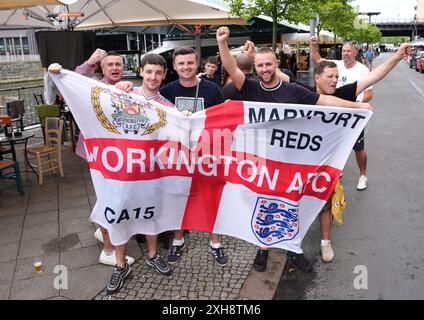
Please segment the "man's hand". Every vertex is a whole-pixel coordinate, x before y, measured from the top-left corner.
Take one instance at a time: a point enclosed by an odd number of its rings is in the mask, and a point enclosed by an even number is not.
[[[217,31],[216,37],[217,41],[218,42],[223,43],[227,41],[229,37],[230,32],[228,28],[226,27],[220,27]]]
[[[120,81],[115,84],[115,87],[118,89],[128,93],[129,92],[131,92],[133,88],[133,83],[129,81]]]
[[[399,60],[405,59],[410,55],[411,51],[411,46],[407,43],[403,43],[399,48],[395,54]]]
[[[256,50],[255,46],[253,42],[249,40],[247,40],[244,46],[244,52],[252,61],[255,58],[256,54]]]
[[[101,62],[107,55],[106,51],[98,48],[98,50],[97,48],[86,62],[88,65],[93,66],[98,62]]]
[[[320,41],[320,40],[318,36],[313,36],[310,38],[310,42],[313,46],[317,46],[318,48]]]
[[[56,74],[60,73],[62,69],[62,66],[60,64],[56,63],[53,63],[49,65],[48,70],[50,72]]]
[[[181,115],[187,116],[191,116],[192,114],[192,112],[188,110],[185,110],[181,112],[183,114]]]

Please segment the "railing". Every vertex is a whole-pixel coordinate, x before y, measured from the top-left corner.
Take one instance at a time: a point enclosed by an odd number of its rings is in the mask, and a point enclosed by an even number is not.
[[[39,120],[36,108],[36,104],[35,99],[33,94],[43,94],[44,89],[44,85],[35,85],[33,86],[21,87],[17,88],[5,89],[0,89],[0,104],[6,107],[6,103],[15,100],[24,100],[25,109],[24,120],[24,126],[27,126],[39,123]]]
[[[40,56],[38,55],[29,55],[11,54],[8,54],[4,55],[0,55],[0,62],[5,62],[24,61],[40,61]]]
[[[424,23],[424,19],[420,18],[421,19],[414,20],[414,18],[372,18],[371,21],[371,23],[376,24],[396,24],[400,23],[405,24],[417,24]]]

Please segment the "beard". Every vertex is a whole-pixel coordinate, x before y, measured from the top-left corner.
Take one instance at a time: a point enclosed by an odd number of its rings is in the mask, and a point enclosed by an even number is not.
[[[277,78],[276,72],[272,73],[270,76],[270,80],[266,81],[263,77],[260,77],[261,81],[266,84],[271,83]]]

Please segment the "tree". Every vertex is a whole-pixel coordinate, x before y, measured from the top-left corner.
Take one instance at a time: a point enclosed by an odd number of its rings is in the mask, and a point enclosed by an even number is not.
[[[346,30],[352,27],[357,14],[353,7],[349,4],[350,0],[342,0],[322,1],[318,2],[312,0],[307,2],[310,10],[306,10],[302,13],[301,20],[302,22],[307,24],[315,13],[319,15],[319,21],[317,27],[317,35],[319,36],[320,32],[325,29],[330,30],[335,34],[340,35]]]
[[[275,52],[277,39],[278,22],[284,20],[294,24],[301,22],[303,17],[307,14],[305,11],[309,12],[311,0],[225,0],[229,5],[231,13],[245,18],[246,20],[263,14],[272,18],[273,22],[272,45],[273,49]],[[329,0],[316,0],[316,3],[326,2]]]
[[[379,42],[382,38],[382,34],[378,27],[374,25],[365,23],[361,28],[356,27],[358,28],[353,29],[351,33],[347,35],[350,39],[355,40],[359,43],[367,43],[367,44]]]

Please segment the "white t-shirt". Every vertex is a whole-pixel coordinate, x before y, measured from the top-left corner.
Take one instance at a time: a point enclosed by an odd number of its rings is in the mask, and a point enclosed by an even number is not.
[[[344,64],[343,60],[331,60],[337,64],[339,75],[339,79],[337,84],[337,88],[360,80],[369,74],[370,72],[368,68],[359,62],[356,61],[354,67],[347,69]],[[362,102],[364,97],[364,92],[361,92],[357,97],[357,102]],[[372,89],[374,87],[370,85],[366,90]]]

